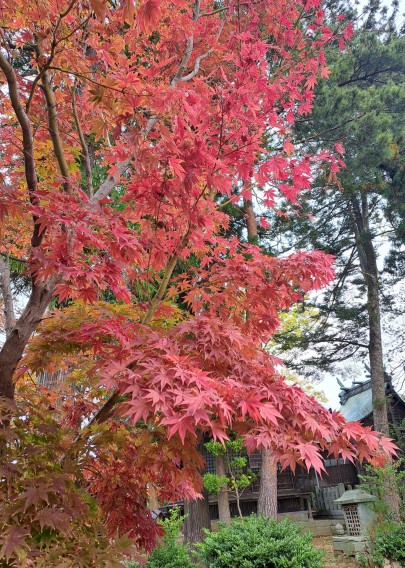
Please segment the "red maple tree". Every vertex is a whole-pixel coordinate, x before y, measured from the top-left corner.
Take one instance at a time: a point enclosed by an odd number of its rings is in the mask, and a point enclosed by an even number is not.
[[[297,388],[285,384],[272,358],[260,347],[278,327],[278,312],[300,299],[303,294],[332,280],[331,258],[319,253],[299,253],[281,259],[266,257],[259,248],[228,237],[226,206],[256,193],[263,208],[275,208],[279,193],[294,201],[301,190],[309,188],[314,167],[326,160],[335,172],[340,161],[324,153],[312,155],[296,151],[289,132],[296,118],[311,111],[317,77],[327,75],[324,46],[349,35],[344,27],[334,35],[326,25],[319,0],[227,0],[219,5],[209,0],[143,0],[135,6],[132,0],[3,0],[0,9],[1,49],[0,115],[2,120],[0,205],[2,257],[24,265],[24,275],[30,279],[30,297],[20,317],[11,323],[0,356],[0,395],[13,399],[17,365],[54,295],[60,303],[80,299],[91,304],[107,293],[119,302],[134,302],[133,288],[143,289],[138,320],[106,312],[71,332],[71,339],[93,351],[99,382],[113,393],[93,418],[102,423],[123,395],[125,399],[118,411],[132,421],[154,424],[168,444],[175,436],[192,451],[198,430],[223,441],[231,428],[243,436],[249,449],[262,445],[270,447],[283,466],[303,463],[322,471],[322,449],[352,460],[356,455],[379,463],[392,449],[389,440],[329,412]],[[167,293],[174,299],[180,295],[189,308],[189,317],[174,326],[155,328],[150,324]],[[124,475],[125,461],[111,463],[105,458],[105,466]],[[108,486],[103,483],[104,501],[114,506]],[[180,477],[187,486],[186,451]],[[168,499],[168,489],[162,481],[158,490]],[[179,456],[171,460],[179,469]],[[179,487],[177,476],[169,484]]]

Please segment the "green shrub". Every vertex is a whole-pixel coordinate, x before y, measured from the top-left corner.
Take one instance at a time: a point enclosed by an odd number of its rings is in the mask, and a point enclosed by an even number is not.
[[[180,536],[180,528],[185,518],[181,517],[178,509],[172,509],[169,513],[169,517],[161,522],[163,526],[164,534],[161,542],[153,551],[148,560],[147,568],[195,568],[195,565],[191,562],[189,554],[189,548],[179,542]]]
[[[279,522],[261,517],[252,516],[247,518],[233,520],[229,527],[222,525],[217,533],[208,533],[203,543],[196,545],[201,559],[207,564],[208,568],[322,568],[321,558],[322,554],[313,547],[311,534],[300,534],[300,527],[296,525],[287,519]]]
[[[158,546],[153,551],[149,557],[147,563],[147,568],[196,568],[190,559],[188,546],[182,545],[180,541],[180,527],[184,521],[184,517],[180,516],[180,512],[179,508],[173,508],[169,513],[169,517],[164,520],[158,521],[163,527],[163,537]],[[126,561],[125,568],[140,568],[140,564],[134,560]]]
[[[383,566],[385,558],[399,562],[401,566],[405,566],[405,524],[396,524],[390,523],[376,529],[376,533],[372,545],[372,560],[379,566]]]

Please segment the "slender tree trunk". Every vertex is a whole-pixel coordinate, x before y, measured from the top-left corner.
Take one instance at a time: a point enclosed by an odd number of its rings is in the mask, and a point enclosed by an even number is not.
[[[263,449],[262,452],[262,463],[260,483],[258,503],[258,513],[268,518],[277,519],[277,465],[272,454],[271,450]]]
[[[235,493],[236,503],[240,519],[241,518],[243,517],[242,511],[240,505],[240,496],[239,491],[237,485],[235,488]]]
[[[203,490],[203,499],[184,501],[184,512],[186,516],[184,524],[184,542],[191,544],[202,541],[204,537],[203,528],[211,530],[208,495],[207,491]]]
[[[381,316],[377,259],[369,224],[367,197],[363,191],[360,201],[355,195],[351,199],[352,215],[357,249],[362,275],[366,284],[367,296],[367,306],[369,325],[369,355],[372,391],[374,428],[388,436],[389,430],[385,385],[381,325]]]
[[[257,223],[252,202],[253,201],[244,198],[243,204],[243,208],[245,216],[246,221],[246,225],[248,237],[248,241],[252,244],[258,244],[258,236]]]
[[[148,506],[149,510],[153,512],[159,508],[159,504],[156,487],[152,484],[148,484],[148,493],[149,499]]]
[[[277,466],[273,457],[270,449],[262,449],[262,461],[260,482],[258,502],[258,513],[270,518],[277,519]],[[249,243],[258,244],[258,238],[257,223],[252,202],[244,198],[244,209]]]
[[[184,524],[184,542],[192,545],[197,542],[201,542],[204,537],[203,529],[211,529],[209,506],[209,496],[207,490],[203,489],[202,494],[204,499],[190,500],[184,500],[184,512],[186,516]],[[201,437],[197,447],[198,451],[202,454],[204,450],[204,438],[201,434]]]
[[[380,297],[377,258],[369,223],[369,212],[366,192],[362,192],[360,201],[354,196],[351,201],[357,249],[362,273],[367,288],[367,308],[369,324],[369,354],[372,394],[373,414],[373,421],[374,429],[389,437],[388,411],[386,394],[382,339]],[[396,520],[400,521],[400,498],[397,490],[388,479],[384,485],[385,501],[392,515]]]
[[[219,520],[225,524],[229,525],[231,521],[231,517],[229,503],[229,494],[227,484],[223,483],[221,486],[217,496],[218,502]],[[216,474],[221,477],[226,476],[226,472],[224,456],[220,455],[215,457],[215,462]]]
[[[14,372],[22,356],[29,339],[41,320],[51,300],[54,287],[54,283],[42,284],[34,284],[32,290],[29,300],[22,314],[10,332],[0,352],[0,397],[4,397],[10,399],[14,399],[15,385],[13,379]]]
[[[55,285],[55,280],[49,280],[46,284],[41,281],[36,280],[36,268],[33,263],[31,267],[32,281],[32,288],[30,297],[22,314],[10,331],[0,352],[0,396],[10,399],[14,398],[15,387],[13,379],[14,373],[18,363],[22,356],[28,341],[36,327],[41,320],[50,302]],[[7,81],[10,99],[12,106],[21,129],[24,161],[24,168],[28,197],[32,205],[38,205],[38,178],[35,166],[34,137],[32,124],[24,102],[20,98],[17,76],[13,67],[4,55],[0,52],[0,67]],[[52,90],[47,72],[42,77],[42,82],[48,105],[48,125],[61,174],[65,177],[64,186],[68,188],[68,179],[70,175],[64,155],[58,129],[55,96]],[[46,230],[41,228],[37,217],[33,215],[33,223],[31,239],[31,247],[36,248],[42,243]]]

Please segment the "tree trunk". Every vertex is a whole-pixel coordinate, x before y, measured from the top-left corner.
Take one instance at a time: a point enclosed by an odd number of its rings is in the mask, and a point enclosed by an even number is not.
[[[201,542],[204,537],[203,529],[205,528],[209,530],[211,529],[208,495],[207,491],[203,489],[203,500],[199,499],[191,501],[189,500],[184,502],[184,512],[186,516],[184,524],[184,542],[192,545],[197,542]]]
[[[235,494],[236,502],[238,513],[240,518],[243,518],[242,509],[241,511],[240,502],[240,496],[239,491],[237,485],[235,488]]]
[[[262,461],[260,483],[258,503],[258,513],[270,518],[277,519],[277,466],[273,457],[270,449],[262,449]],[[246,223],[248,236],[248,241],[253,244],[258,244],[258,235],[257,224],[252,201],[244,198],[244,211],[246,219]]]
[[[366,284],[367,294],[367,306],[369,325],[369,354],[371,377],[374,428],[385,435],[389,435],[389,429],[385,388],[381,325],[381,316],[377,259],[369,224],[369,217],[367,197],[366,193],[362,191],[361,200],[355,196],[351,197],[352,214],[356,243],[362,275]]]
[[[367,288],[367,308],[369,324],[369,355],[372,393],[373,417],[373,423],[374,429],[389,437],[388,411],[386,395],[382,340],[380,295],[379,286],[377,258],[369,224],[369,215],[367,197],[366,192],[361,193],[361,203],[356,197],[352,197],[351,202],[354,219],[354,227],[358,254],[362,273]],[[396,520],[400,521],[400,498],[397,490],[388,479],[383,488],[386,503],[392,515]]]
[[[248,199],[243,199],[243,208],[245,216],[246,221],[246,225],[249,243],[258,245],[258,236],[257,223],[252,202],[252,201]]]
[[[184,542],[192,545],[197,542],[201,542],[204,537],[203,529],[211,529],[209,506],[209,496],[207,490],[203,489],[202,491],[203,499],[191,500],[184,500],[184,513],[186,517],[184,524]],[[200,439],[197,448],[200,453],[203,454],[205,441],[204,436],[200,433]]]
[[[54,288],[53,282],[46,285],[42,284],[34,284],[32,290],[29,300],[22,314],[10,332],[0,352],[0,397],[4,397],[10,399],[14,399],[15,385],[13,379],[14,372],[23,354],[29,339],[41,320],[50,302]]]
[[[277,519],[277,464],[273,457],[271,450],[263,449],[262,452],[262,462],[260,484],[258,502],[258,513],[268,518]]]
[[[221,486],[217,496],[218,502],[219,520],[225,524],[229,525],[231,521],[231,517],[229,503],[229,495],[227,485],[225,482]],[[226,473],[224,456],[220,455],[215,457],[215,464],[216,474],[221,477],[226,476]]]

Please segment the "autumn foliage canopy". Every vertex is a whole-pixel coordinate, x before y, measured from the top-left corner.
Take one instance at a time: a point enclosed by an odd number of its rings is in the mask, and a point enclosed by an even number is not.
[[[148,549],[156,538],[147,507],[147,484],[153,484],[161,501],[196,496],[201,488],[198,467],[202,464],[194,446],[203,431],[221,441],[232,431],[243,437],[249,450],[268,446],[284,467],[299,463],[322,472],[322,452],[380,462],[392,449],[390,441],[329,411],[295,387],[286,384],[277,370],[277,361],[262,348],[279,326],[278,313],[301,299],[304,293],[328,284],[333,279],[332,258],[318,252],[299,252],[283,258],[268,257],[258,246],[240,241],[229,229],[227,206],[255,198],[260,210],[276,208],[279,194],[294,202],[299,192],[309,188],[314,170],[321,167],[336,173],[340,158],[324,153],[309,155],[292,144],[290,128],[297,118],[311,112],[317,79],[328,75],[323,48],[330,42],[344,43],[351,31],[342,20],[333,33],[326,25],[319,0],[227,0],[219,3],[208,0],[143,0],[135,4],[130,0],[2,0],[0,8],[0,115],[2,124],[0,185],[1,255],[20,264],[31,288],[28,304],[10,330],[0,354],[0,394],[12,400],[16,383],[25,384],[16,394],[16,405],[27,400],[27,376],[63,368],[81,388],[73,395],[61,393],[48,404],[50,416],[66,430],[66,440],[55,445],[65,475],[74,475],[73,463],[86,463],[82,481],[101,509],[104,522],[112,534],[119,528]],[[51,507],[45,494],[31,494],[23,509]],[[8,555],[24,549],[24,530]],[[53,297],[55,310],[38,326]],[[44,513],[38,531],[53,521]],[[93,447],[97,435],[103,440],[102,451]],[[95,439],[80,433],[96,427]],[[36,411],[31,415],[36,429],[39,423]],[[12,420],[4,430],[11,436]],[[61,516],[59,530],[68,523]]]

